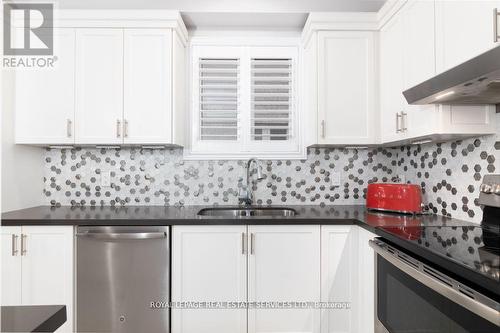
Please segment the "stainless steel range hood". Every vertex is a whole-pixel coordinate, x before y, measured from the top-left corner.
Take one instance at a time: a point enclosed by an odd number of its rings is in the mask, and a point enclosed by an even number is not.
[[[409,104],[421,105],[426,104],[500,104],[500,45],[472,59],[434,77],[418,85],[403,92],[403,94]]]

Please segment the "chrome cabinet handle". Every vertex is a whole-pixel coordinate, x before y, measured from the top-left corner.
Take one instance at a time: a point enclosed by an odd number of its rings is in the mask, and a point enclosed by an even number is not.
[[[407,131],[407,113],[403,111],[401,113],[401,127],[402,125],[401,131],[403,132]]]
[[[23,234],[21,234],[21,256],[25,256],[27,253],[27,246],[26,242],[27,238],[27,235]]]
[[[18,236],[14,234],[12,234],[12,256],[16,256],[18,254],[17,243]]]
[[[241,235],[242,249],[241,254],[245,255],[246,254],[246,250],[245,247],[246,249],[245,242],[246,244],[245,238],[246,240],[246,234],[243,232]]]
[[[72,137],[72,121],[71,119],[67,119],[67,137],[70,138]]]
[[[400,113],[396,113],[396,133],[398,133],[402,132],[402,129],[400,127],[400,118],[402,118],[402,115]]]
[[[124,120],[124,138],[128,138],[128,124],[129,124],[127,120]]]
[[[159,239],[166,238],[167,236],[166,232],[151,232],[119,233],[110,233],[88,232],[78,233],[75,235],[78,237],[86,237],[95,239],[112,240],[136,240],[155,239]]]
[[[325,120],[322,120],[321,123],[321,137],[324,138],[325,138]]]
[[[250,236],[250,253],[251,255],[255,254],[254,247],[255,236],[254,233],[251,233]]]
[[[119,138],[121,137],[121,122],[118,118],[116,125],[116,137]]]
[[[494,42],[497,43],[499,39],[498,26],[498,18],[500,15],[497,8],[496,7],[493,11],[493,16],[494,14],[493,20],[494,38]]]

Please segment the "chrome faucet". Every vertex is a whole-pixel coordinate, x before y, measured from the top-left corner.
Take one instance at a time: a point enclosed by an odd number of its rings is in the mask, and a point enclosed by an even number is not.
[[[239,204],[243,204],[246,206],[252,205],[253,201],[253,194],[251,180],[250,181],[251,173],[251,167],[253,162],[256,166],[257,172],[257,181],[264,179],[262,168],[259,164],[257,159],[252,158],[248,160],[246,168],[246,186],[240,188],[239,193]]]

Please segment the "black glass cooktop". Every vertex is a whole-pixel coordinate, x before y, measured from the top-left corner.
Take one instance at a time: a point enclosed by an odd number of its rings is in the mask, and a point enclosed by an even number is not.
[[[436,255],[444,257],[449,260],[497,282],[500,282],[500,234],[491,228],[484,227],[479,226],[435,226],[411,226],[383,227],[382,230],[400,239],[411,243]]]

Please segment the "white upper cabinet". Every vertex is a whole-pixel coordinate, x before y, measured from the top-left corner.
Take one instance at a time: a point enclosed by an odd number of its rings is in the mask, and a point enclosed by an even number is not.
[[[21,69],[16,72],[15,92],[16,96],[15,129],[16,143],[25,144],[74,144],[74,114],[75,92],[74,74],[75,66],[75,30],[70,28],[59,28],[54,30],[54,54],[57,58],[53,68],[43,68],[37,69],[31,68]],[[40,33],[48,33],[47,29]]]
[[[381,29],[380,44],[380,77],[381,135],[382,143],[404,144],[432,140],[441,141],[494,133],[495,129],[494,118],[494,107],[485,105],[469,106],[419,105],[408,105],[402,93],[406,90],[436,75],[436,65],[440,60],[439,50],[442,42],[435,32],[446,28],[441,27],[446,23],[440,20],[436,8],[442,5],[441,2],[409,0]],[[450,21],[453,16],[459,14],[455,11],[451,10],[447,16]],[[461,40],[460,49],[466,49],[467,42]],[[464,16],[459,15],[453,20],[464,21]],[[461,1],[451,1],[446,3],[455,4],[462,3]],[[461,39],[459,34],[453,36],[457,41]],[[493,9],[490,4],[490,17],[492,17]],[[490,37],[494,34],[491,28]],[[479,35],[477,30],[474,35]],[[476,51],[476,55],[481,51]]]
[[[408,89],[432,77],[436,74],[435,55],[435,38],[434,5],[433,1],[410,1],[402,10],[400,14],[403,24],[403,42],[402,46],[403,52],[403,90]],[[403,103],[403,108],[401,133],[408,137],[417,137],[422,133],[429,129],[429,124],[436,112],[436,105],[408,105],[401,92],[400,92]]]
[[[317,144],[374,144],[376,137],[377,111],[375,93],[375,33],[367,31],[320,31],[317,36],[318,40],[318,62],[317,66],[318,80],[318,131]]]
[[[123,118],[124,134],[123,143],[163,144],[172,142],[172,31],[168,29],[126,29],[124,33],[124,114]]]
[[[248,226],[249,239],[248,286],[248,302],[319,302],[320,298],[320,226]],[[261,309],[249,308],[248,313],[248,333],[281,332],[311,333],[320,331],[320,314],[318,309],[311,307],[306,308],[284,309]]]
[[[403,71],[403,26],[404,22],[400,16],[396,16],[389,22],[384,27],[381,32],[380,39],[380,98],[381,136],[382,142],[396,141],[402,138],[401,126],[402,108],[405,102],[402,93],[402,88],[404,84]]]
[[[414,133],[418,133],[424,128],[429,128],[429,120],[435,110],[436,106],[409,106],[403,96],[403,91],[435,75],[434,18],[434,3],[430,1],[411,1],[393,18],[383,28],[381,32],[380,58],[381,86],[381,134],[383,142],[392,142],[406,139]]]
[[[59,10],[55,24],[55,67],[41,70],[25,69],[16,71],[16,143],[44,145],[153,145],[184,144],[186,120],[186,55],[187,33],[178,12],[162,11],[149,12],[123,11],[127,15],[122,18],[108,11],[99,12],[97,16],[91,11],[83,11],[80,17],[76,17],[74,12],[68,12]],[[152,19],[144,20],[151,15]]]
[[[492,47],[500,45],[500,41],[495,43],[494,34],[495,19],[493,15],[493,11],[496,7],[500,12],[500,1],[471,0],[467,1],[450,1],[436,0],[436,49],[437,71],[441,72],[451,68],[492,48]],[[500,30],[496,33],[500,36]],[[496,20],[500,20],[497,16]]]
[[[123,29],[78,29],[76,35],[76,142],[83,144],[122,144],[123,92]]]

